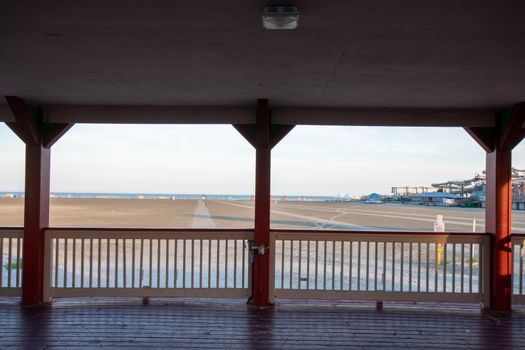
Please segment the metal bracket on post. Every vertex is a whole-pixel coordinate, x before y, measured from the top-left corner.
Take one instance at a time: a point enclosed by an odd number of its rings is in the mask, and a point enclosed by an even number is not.
[[[251,240],[247,240],[249,241],[246,241],[246,247],[249,251],[250,258],[250,262],[253,262],[253,259],[255,254],[260,255],[264,255],[269,248],[270,247],[265,247],[263,244],[255,245],[255,242]]]

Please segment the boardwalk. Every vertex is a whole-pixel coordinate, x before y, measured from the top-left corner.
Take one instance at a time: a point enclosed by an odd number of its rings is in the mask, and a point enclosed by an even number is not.
[[[384,311],[377,311],[371,306],[358,304],[334,305],[309,305],[289,304],[266,309],[260,309],[239,303],[221,302],[198,303],[187,301],[154,301],[149,305],[142,305],[136,299],[100,304],[57,302],[52,307],[22,308],[15,304],[0,305],[0,349],[51,349],[150,348],[302,349],[323,348],[365,349],[376,348],[392,349],[396,348],[413,349],[424,348],[501,349],[525,347],[525,314],[518,312],[511,314],[482,314],[474,308],[458,309],[425,309],[403,306],[404,310],[386,305]]]

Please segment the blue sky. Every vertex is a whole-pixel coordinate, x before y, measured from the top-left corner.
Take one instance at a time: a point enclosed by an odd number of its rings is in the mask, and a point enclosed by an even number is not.
[[[211,126],[193,125],[96,125],[80,124],[75,126],[53,147],[52,158],[51,190],[57,192],[191,193],[253,194],[254,190],[255,151],[230,125]],[[485,169],[485,159],[483,150],[460,128],[427,128],[327,127],[301,126],[293,130],[273,151],[272,176],[272,193],[276,195],[335,195],[339,193],[366,194],[373,192],[390,193],[390,187],[412,185],[427,186],[434,182],[471,177]],[[23,190],[24,146],[4,124],[0,124],[0,191],[19,191]],[[525,165],[525,144],[520,144],[513,154],[514,166],[521,168]]]

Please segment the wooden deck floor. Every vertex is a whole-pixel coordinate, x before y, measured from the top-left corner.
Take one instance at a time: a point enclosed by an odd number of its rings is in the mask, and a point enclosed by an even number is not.
[[[52,306],[32,308],[24,308],[14,304],[0,304],[0,349],[86,349],[117,348],[156,349],[160,348],[295,349],[332,348],[357,349],[381,348],[386,349],[402,348],[407,349],[430,348],[475,348],[492,349],[525,348],[525,312],[516,312],[509,314],[491,314],[467,309],[391,308],[386,305],[383,311],[376,311],[372,306],[338,305],[282,305],[267,309],[260,309],[237,303],[153,302],[149,305],[141,305],[138,300],[114,303],[57,303]]]

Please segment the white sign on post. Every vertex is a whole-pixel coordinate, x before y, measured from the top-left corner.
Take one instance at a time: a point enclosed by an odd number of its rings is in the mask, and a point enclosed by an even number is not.
[[[434,224],[434,232],[445,232],[445,224],[443,220],[443,215],[436,215],[436,221]]]

